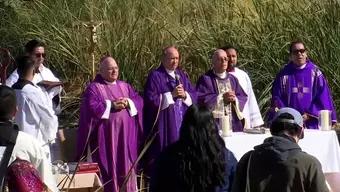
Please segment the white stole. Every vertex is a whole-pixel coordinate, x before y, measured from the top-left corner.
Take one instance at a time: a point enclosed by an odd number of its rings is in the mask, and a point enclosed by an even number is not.
[[[258,105],[252,86],[250,79],[247,73],[240,69],[235,67],[235,71],[233,72],[229,72],[237,78],[241,87],[243,90],[248,96],[247,100],[244,107],[243,111],[242,111],[246,121],[246,125],[245,128],[251,128],[259,126],[264,124]]]

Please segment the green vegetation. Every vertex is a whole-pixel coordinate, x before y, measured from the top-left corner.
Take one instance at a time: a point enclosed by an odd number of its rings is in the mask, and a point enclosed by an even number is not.
[[[121,78],[133,84],[138,90],[142,91],[148,72],[159,64],[160,49],[166,45],[175,44],[180,48],[182,65],[195,83],[198,76],[210,67],[210,52],[217,47],[230,43],[238,46],[240,51],[239,62],[242,68],[248,71],[263,114],[266,112],[270,98],[271,83],[277,72],[287,60],[289,42],[296,39],[300,39],[306,42],[310,56],[321,68],[328,79],[337,106],[340,106],[340,69],[338,65],[340,58],[340,8],[338,0],[302,0],[298,1],[288,0],[189,0],[40,0],[0,0],[0,47],[10,47],[15,56],[22,51],[22,46],[28,39],[35,38],[43,39],[48,44],[48,65],[65,81],[70,83],[65,87],[66,94],[63,99],[64,103],[64,112],[70,120],[76,123],[79,98],[84,86],[91,78],[91,57],[89,53],[90,39],[90,31],[82,24],[91,20],[104,22],[97,30],[98,42],[95,55],[97,63],[101,55],[109,53],[116,58],[120,66]]]

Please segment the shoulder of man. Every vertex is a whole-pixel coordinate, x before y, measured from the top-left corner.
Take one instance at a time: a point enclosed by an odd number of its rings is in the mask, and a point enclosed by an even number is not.
[[[18,134],[17,138],[16,145],[18,151],[26,152],[29,154],[42,150],[41,145],[37,140],[36,138],[35,138],[31,135],[22,131],[19,131]]]
[[[159,67],[155,69],[153,69],[151,70],[148,75],[148,78],[151,78],[159,76],[165,73],[166,72],[161,71]]]
[[[175,70],[181,75],[181,76],[186,78],[189,79],[190,79],[188,74],[185,69],[184,69],[180,67]]]
[[[248,161],[249,161],[251,156],[254,152],[254,150],[250,150],[252,151],[249,151],[243,155],[239,161],[239,165],[241,166],[242,165],[248,165]]]
[[[293,157],[295,162],[301,162],[298,164],[305,166],[309,168],[314,168],[312,167],[316,168],[321,169],[321,164],[317,158],[303,151],[301,151]]]
[[[30,84],[27,84],[20,90],[22,95],[31,96],[36,96],[35,94],[39,93],[39,91],[42,91],[41,88],[38,87],[34,85]]]
[[[249,74],[244,70],[239,68],[240,67],[235,67],[235,73],[239,73],[247,75]]]
[[[18,131],[18,139],[24,140],[25,139],[26,141],[33,142],[33,144],[37,144],[37,140],[31,135],[27,133],[22,131]]]
[[[123,80],[117,80],[117,84],[123,85],[124,86],[133,88],[133,85],[130,83]]]
[[[49,68],[44,65],[42,67],[43,72],[42,70],[42,72],[46,73],[50,73],[54,75],[50,68]]]
[[[86,86],[84,93],[84,94],[86,93],[93,92],[97,92],[99,87],[103,85],[103,82],[98,82],[100,81],[92,80],[94,81],[89,82]]]
[[[324,74],[322,72],[321,70],[316,64],[312,63],[310,65],[313,75],[314,76],[318,77]]]
[[[277,74],[277,76],[283,75],[282,76],[287,74],[288,72],[289,67],[290,67],[289,63],[287,63],[281,67]]]

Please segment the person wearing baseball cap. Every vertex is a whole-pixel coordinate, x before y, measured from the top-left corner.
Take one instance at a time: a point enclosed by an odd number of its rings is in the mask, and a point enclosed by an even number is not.
[[[233,188],[232,192],[247,191],[251,191],[262,192],[266,191],[285,192],[315,192],[329,191],[327,187],[324,175],[319,161],[314,157],[302,151],[298,144],[298,141],[303,138],[304,127],[302,115],[296,110],[292,108],[281,108],[274,116],[270,129],[272,136],[264,140],[263,144],[256,146],[242,157],[237,167]]]

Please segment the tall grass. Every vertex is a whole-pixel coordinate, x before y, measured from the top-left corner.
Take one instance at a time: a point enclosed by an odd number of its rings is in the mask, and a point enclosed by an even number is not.
[[[80,95],[84,86],[91,79],[91,60],[88,50],[90,42],[89,30],[81,24],[90,20],[104,22],[98,29],[98,45],[96,51],[96,61],[105,53],[109,53],[116,58],[120,66],[121,78],[133,84],[141,92],[149,71],[159,65],[160,53],[161,48],[170,44],[176,44],[180,49],[183,68],[187,71],[194,83],[200,74],[210,68],[210,53],[214,48],[230,43],[235,44],[239,49],[239,64],[250,75],[263,115],[267,110],[270,98],[271,83],[278,71],[287,60],[287,47],[290,41],[300,39],[306,42],[310,57],[317,63],[328,78],[336,105],[340,107],[340,69],[338,65],[340,58],[340,9],[339,2],[335,0],[302,0],[298,1],[286,0],[174,0],[69,0],[33,0],[29,1],[9,0],[0,0],[0,46],[12,48],[14,54],[20,54],[22,45],[30,38],[39,38],[45,40],[48,46],[48,64],[64,81],[69,82],[65,89],[66,93],[64,100],[64,111],[71,121],[77,122],[77,112]]]

